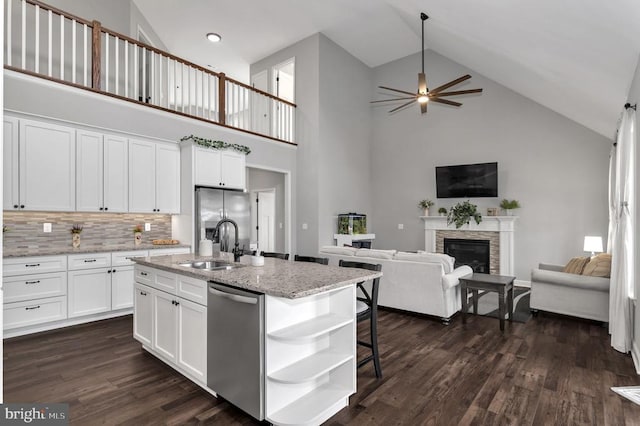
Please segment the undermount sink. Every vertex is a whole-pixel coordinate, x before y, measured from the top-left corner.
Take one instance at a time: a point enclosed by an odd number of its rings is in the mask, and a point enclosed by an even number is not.
[[[194,261],[192,262],[180,263],[177,265],[184,267],[188,267],[196,269],[213,271],[216,270],[229,270],[237,268],[242,265],[239,265],[224,261]]]

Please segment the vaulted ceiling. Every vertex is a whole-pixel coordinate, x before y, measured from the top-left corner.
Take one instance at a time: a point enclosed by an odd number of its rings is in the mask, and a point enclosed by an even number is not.
[[[133,0],[170,52],[247,82],[249,64],[320,31],[371,68],[420,51],[420,11],[430,15],[426,29],[427,47],[607,137],[613,137],[619,115],[628,93],[640,53],[640,0],[603,1],[599,0],[271,0],[191,0],[178,2],[173,0]],[[214,46],[204,38],[208,31],[222,34],[223,42]]]

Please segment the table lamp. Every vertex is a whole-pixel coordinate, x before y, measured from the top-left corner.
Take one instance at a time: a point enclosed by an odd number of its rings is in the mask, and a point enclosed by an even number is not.
[[[603,248],[602,237],[598,236],[585,236],[584,241],[584,251],[591,252],[591,256],[595,256],[595,252],[603,252]]]

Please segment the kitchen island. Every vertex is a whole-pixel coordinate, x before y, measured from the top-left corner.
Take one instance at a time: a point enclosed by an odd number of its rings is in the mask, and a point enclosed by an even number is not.
[[[205,270],[188,266],[194,261],[214,260],[190,255],[175,255],[150,258],[136,258],[135,278],[134,337],[141,342],[146,350],[160,358],[211,393],[217,393],[260,420],[265,419],[275,424],[321,424],[348,404],[349,398],[356,390],[356,322],[355,311],[356,283],[381,276],[380,272],[266,258],[264,266],[251,266],[247,255],[230,270]],[[226,374],[226,382],[233,381],[232,374],[238,374],[238,383],[256,364],[259,370],[252,385],[244,385],[238,395],[221,387],[211,378]],[[220,360],[219,352],[237,344],[237,357],[245,357],[249,360],[246,369],[213,360]],[[256,297],[260,302],[247,302],[228,309],[223,305],[210,305],[213,296],[226,288],[230,290],[225,299],[242,301],[251,299],[242,294]],[[261,303],[259,333],[255,334],[241,327],[251,322],[250,303]],[[242,404],[245,398],[258,400],[259,408],[247,408]]]

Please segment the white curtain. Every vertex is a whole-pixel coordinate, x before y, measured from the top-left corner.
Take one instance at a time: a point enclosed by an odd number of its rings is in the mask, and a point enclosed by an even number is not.
[[[613,238],[611,244],[612,264],[610,294],[609,331],[611,335],[611,345],[620,352],[626,353],[631,350],[632,336],[632,326],[631,297],[633,293],[634,277],[634,236],[635,230],[633,217],[635,204],[634,198],[636,125],[635,110],[628,108],[624,112],[617,138],[615,165],[615,178],[613,228]]]
[[[609,165],[608,188],[608,203],[609,207],[608,212],[609,216],[608,231],[608,235],[606,248],[606,252],[610,254],[612,251],[615,227],[615,213],[616,209],[615,186],[616,181],[615,176],[616,166],[615,168],[616,154],[616,144],[614,143],[611,148],[610,152]]]

